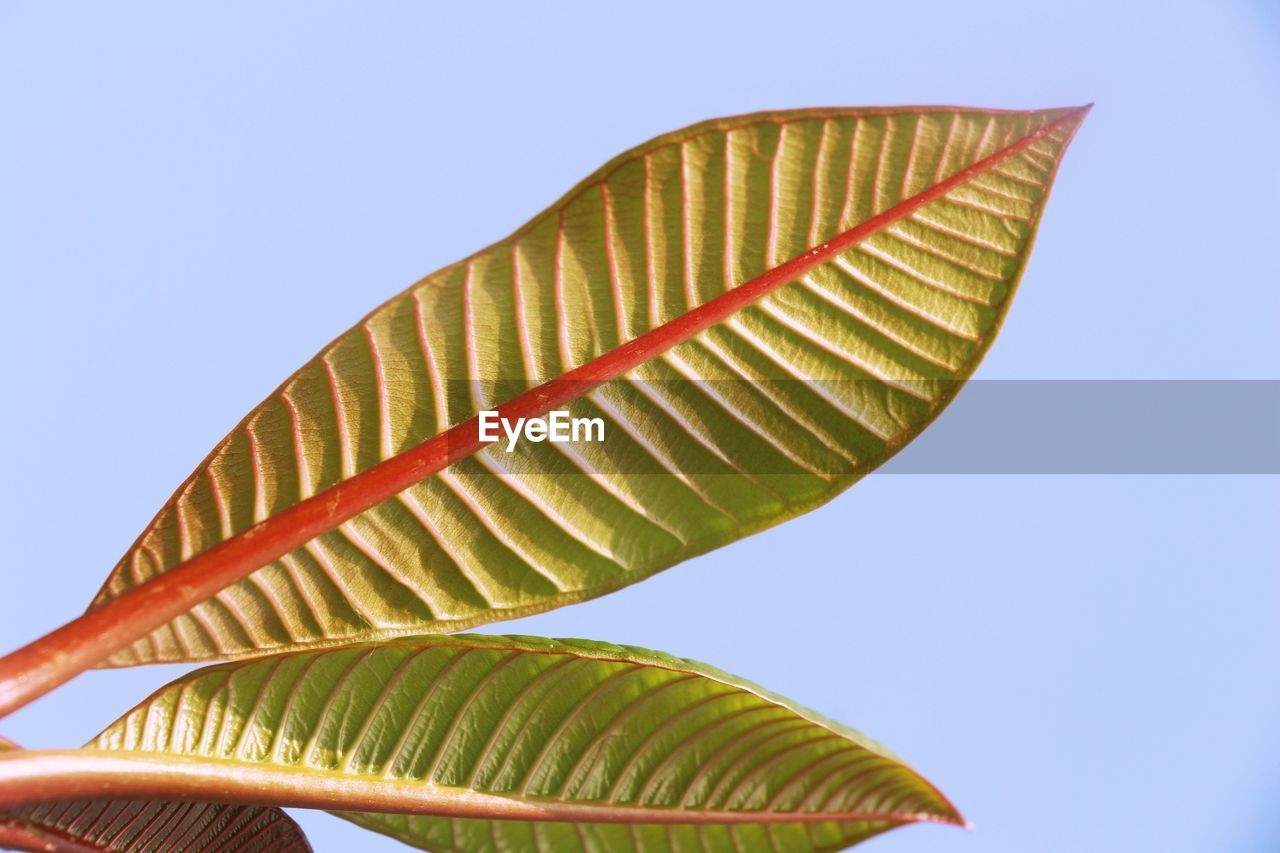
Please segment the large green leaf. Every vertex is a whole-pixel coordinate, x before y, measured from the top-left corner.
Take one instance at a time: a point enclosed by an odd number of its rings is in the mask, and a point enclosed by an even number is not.
[[[0,849],[44,851],[123,853],[161,853],[178,850],[188,853],[305,853],[312,850],[300,828],[280,809],[262,806],[188,802],[135,800],[73,800],[48,802],[0,811]],[[0,752],[16,751],[16,747],[0,737]]]
[[[283,548],[277,559],[112,657],[112,665],[233,657],[475,626],[597,596],[823,503],[884,461],[932,420],[975,368],[1000,326],[1027,258],[1053,175],[1084,110],[1001,112],[943,108],[804,110],[717,120],[662,136],[610,162],[509,238],[432,275],[380,307],[322,351],[242,421],[178,490],[119,563],[94,602],[96,607],[222,543],[242,538],[308,499],[338,508],[357,488],[381,501]],[[575,416],[604,418],[606,441],[466,450],[451,466],[410,487],[388,487],[375,467],[526,389],[586,365],[606,382],[566,404]],[[610,371],[642,349],[646,357],[631,367]]]
[[[963,822],[937,790],[880,746],[859,734],[716,669],[658,653],[591,642],[468,635],[406,639],[383,645],[289,654],[204,668],[169,684],[103,732],[90,746],[119,758],[136,756],[137,766],[120,773],[123,784],[163,786],[191,797],[205,790],[191,781],[203,777],[218,796],[344,810],[343,816],[428,849],[672,850],[834,850],[901,824],[920,821]],[[10,778],[0,758],[0,796]],[[93,761],[88,764],[64,775],[83,779]],[[174,780],[166,784],[166,762],[174,763]]]

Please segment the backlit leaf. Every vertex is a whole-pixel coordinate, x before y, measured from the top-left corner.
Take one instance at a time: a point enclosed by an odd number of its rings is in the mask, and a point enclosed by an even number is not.
[[[90,746],[116,754],[174,761],[199,758],[210,781],[224,797],[237,791],[294,805],[339,809],[343,816],[425,848],[443,850],[821,850],[838,849],[900,824],[922,821],[963,823],[957,812],[937,790],[875,742],[763,690],[704,665],[649,651],[582,641],[466,635],[405,639],[379,646],[296,653],[206,668],[174,681],[103,732]],[[162,762],[152,775],[163,780]]]
[[[998,112],[944,108],[803,110],[716,120],[658,138],[608,163],[514,235],[425,279],[372,312],[289,379],[219,444],[125,554],[94,602],[97,606],[310,498],[338,505],[356,482],[380,501],[281,551],[279,558],[112,657],[111,664],[214,659],[464,628],[592,598],[822,504],[880,464],[931,422],[977,365],[995,335],[1023,270],[1053,176],[1084,110]],[[606,441],[486,447],[413,485],[392,487],[375,467],[529,388],[586,364],[608,381],[565,404],[574,416],[603,418]],[[642,346],[645,360],[612,374],[606,368]]]

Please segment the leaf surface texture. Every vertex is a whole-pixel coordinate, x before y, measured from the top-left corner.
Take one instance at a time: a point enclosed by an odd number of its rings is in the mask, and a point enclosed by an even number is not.
[[[91,745],[99,749],[201,757],[251,775],[254,768],[307,770],[290,783],[301,787],[337,780],[365,786],[335,793],[327,805],[350,819],[428,849],[451,850],[834,850],[901,824],[919,821],[962,822],[954,808],[932,786],[873,741],[753,685],[703,665],[644,650],[583,641],[461,635],[400,640],[386,645],[289,654],[205,668],[169,684],[101,734]],[[379,810],[419,814],[352,813],[379,797]],[[456,804],[486,796],[483,815]],[[546,820],[519,819],[533,808]]]
[[[179,489],[110,573],[95,606],[539,383],[553,380],[854,229],[876,223],[866,238],[750,304],[571,403],[571,415],[604,419],[605,442],[523,444],[520,453],[491,445],[307,542],[114,656],[109,664],[207,660],[467,628],[597,596],[822,504],[877,466],[929,424],[974,369],[999,328],[1022,271],[1057,164],[1084,113],[1078,111],[994,112],[948,108],[785,111],[712,121],[658,138],[611,161],[509,238],[431,275],[381,306],[311,360],[243,420]],[[907,213],[901,204],[962,175],[965,179]]]

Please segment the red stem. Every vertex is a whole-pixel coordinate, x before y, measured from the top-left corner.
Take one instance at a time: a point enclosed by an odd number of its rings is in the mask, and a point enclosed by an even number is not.
[[[245,576],[487,445],[478,436],[478,419],[473,417],[265,520],[110,601],[0,659],[0,718],[11,713],[194,607]],[[567,403],[716,324],[958,186],[988,168],[1069,123],[1081,121],[1091,105],[1075,110],[871,219],[656,328],[554,379],[519,395],[497,408],[500,417],[511,419],[537,417]]]

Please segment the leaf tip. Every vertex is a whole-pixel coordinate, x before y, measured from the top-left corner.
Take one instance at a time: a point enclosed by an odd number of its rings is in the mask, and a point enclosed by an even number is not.
[[[948,809],[948,813],[937,818],[938,822],[955,826],[970,831],[974,829],[973,823],[961,813],[951,801],[943,795],[943,799]]]
[[[1077,126],[1087,117],[1094,106],[1095,102],[1091,101],[1082,105],[1057,107],[1052,109],[1045,110],[1046,113],[1052,114],[1058,123],[1065,123],[1069,122]]]
[[[922,777],[919,777],[936,796],[939,809],[931,813],[928,819],[936,823],[954,826],[967,830],[973,830],[973,823],[966,818],[952,800],[935,785]]]

